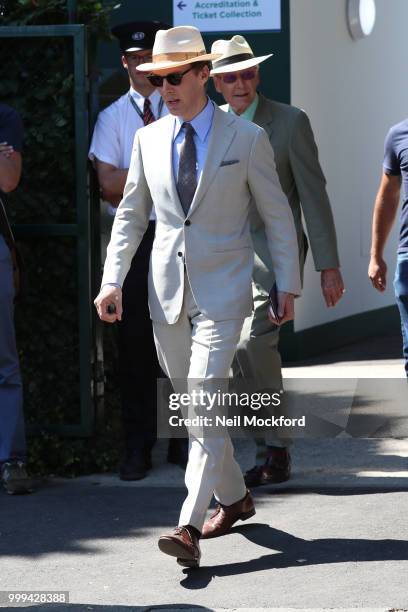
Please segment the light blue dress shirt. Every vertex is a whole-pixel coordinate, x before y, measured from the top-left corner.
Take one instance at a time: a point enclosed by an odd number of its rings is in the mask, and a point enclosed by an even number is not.
[[[196,147],[197,163],[196,169],[197,171],[197,185],[201,177],[207,156],[209,137],[212,127],[214,112],[214,104],[209,98],[207,104],[201,112],[189,122],[195,130],[194,141]],[[184,121],[181,117],[175,117],[174,130],[173,151],[172,149],[173,172],[175,182],[177,183],[179,163],[180,153],[185,136],[185,129],[181,127]]]

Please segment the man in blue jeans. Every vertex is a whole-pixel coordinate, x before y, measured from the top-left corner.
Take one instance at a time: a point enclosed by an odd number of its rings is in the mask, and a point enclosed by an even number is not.
[[[408,118],[390,128],[385,141],[385,153],[383,167],[383,174],[379,190],[376,198],[373,217],[371,255],[368,274],[374,288],[381,292],[385,291],[387,276],[387,266],[383,258],[385,244],[395,219],[400,199],[401,185],[403,186],[403,201],[400,222],[400,229],[397,264],[394,282],[395,294],[401,317],[403,344],[403,353],[405,361],[405,370],[408,378]]]
[[[10,494],[32,492],[32,484],[26,473],[25,462],[26,448],[23,407],[22,384],[14,328],[14,295],[13,266],[10,248],[10,238],[7,231],[7,223],[0,209],[0,361],[0,477],[5,490]],[[21,155],[23,132],[21,120],[17,112],[10,107],[0,103],[0,196],[15,189],[20,181],[22,160]]]

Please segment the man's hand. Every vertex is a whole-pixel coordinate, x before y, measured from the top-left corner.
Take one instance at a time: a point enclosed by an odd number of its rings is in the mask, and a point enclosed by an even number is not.
[[[327,307],[334,307],[341,298],[345,292],[343,279],[340,270],[337,268],[329,268],[321,271],[321,287],[323,296]]]
[[[370,254],[371,256],[368,271],[368,275],[374,288],[380,292],[384,292],[386,288],[387,276],[387,266],[383,258],[384,248],[396,216],[400,198],[401,182],[401,176],[383,173],[379,189],[376,198],[374,209],[372,227],[372,238]]]
[[[14,150],[12,146],[5,142],[0,142],[0,188],[3,192],[8,193],[16,189],[19,183],[21,177],[22,163],[22,157],[20,153]]]
[[[380,257],[371,257],[368,270],[368,275],[371,281],[374,288],[381,292],[385,292],[386,286],[387,266],[385,261]]]
[[[273,316],[268,308],[268,317],[271,322],[275,325],[279,326],[286,322],[294,319],[294,294],[279,291],[277,292],[278,308],[278,315],[279,319],[277,321]]]
[[[122,290],[118,287],[109,285],[105,285],[101,290],[99,294],[94,301],[98,314],[101,320],[106,322],[113,323],[117,320],[121,321],[122,315]],[[112,309],[112,304],[115,308],[115,312],[108,312]]]

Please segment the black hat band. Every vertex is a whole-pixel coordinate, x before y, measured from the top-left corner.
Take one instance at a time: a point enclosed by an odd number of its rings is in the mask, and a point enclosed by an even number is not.
[[[244,61],[249,59],[253,59],[255,56],[251,53],[241,53],[243,54],[239,54],[235,55],[213,62],[213,67],[214,69],[238,62]]]

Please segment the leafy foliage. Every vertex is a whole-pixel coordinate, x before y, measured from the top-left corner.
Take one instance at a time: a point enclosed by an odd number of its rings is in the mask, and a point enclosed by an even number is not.
[[[19,188],[9,196],[9,219],[16,224],[75,224],[77,217],[75,205],[75,179],[74,86],[72,39],[50,37],[7,38],[7,61],[0,63],[1,101],[17,109],[22,117],[24,125],[23,176]],[[79,266],[76,236],[54,236],[45,229],[34,236],[21,235],[19,242],[25,260],[28,283],[25,299],[16,307],[16,327],[24,385],[25,415],[28,424],[75,424],[80,420],[78,294],[77,270]],[[56,473],[73,475],[85,471],[110,469],[116,464],[120,439],[117,396],[114,382],[112,358],[108,356],[108,371],[112,376],[107,382],[107,402],[109,419],[91,441],[78,439],[68,440],[44,432],[29,441],[29,455],[31,470],[37,473]],[[93,49],[98,38],[109,36],[108,19],[112,5],[91,0],[77,0],[77,15],[69,15],[67,0],[0,0],[3,10],[0,24],[13,26],[66,24],[69,20],[87,24],[89,46]]]
[[[87,25],[91,35],[95,34],[100,37],[104,37],[108,36],[108,21],[110,13],[113,7],[113,2],[101,2],[94,0],[78,0],[76,3],[76,14],[70,14],[70,2],[66,0],[9,0],[8,2],[3,0],[4,10],[4,21],[2,25],[51,25],[68,23],[70,17],[76,23],[82,23]]]

